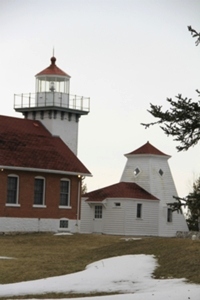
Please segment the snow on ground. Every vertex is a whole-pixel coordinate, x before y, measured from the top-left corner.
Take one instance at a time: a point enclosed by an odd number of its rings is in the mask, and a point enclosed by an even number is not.
[[[68,232],[62,232],[58,233],[53,234],[57,236],[64,235],[74,235],[72,233]]]
[[[200,300],[200,285],[190,284],[184,282],[184,279],[165,279],[157,280],[152,278],[151,275],[157,265],[156,259],[151,255],[142,255],[128,255],[115,257],[98,261],[91,264],[83,271],[67,275],[26,282],[11,284],[0,285],[0,296],[3,297],[15,296],[31,294],[37,294],[53,292],[82,293],[107,292],[113,292],[122,293],[119,295],[95,297],[77,298],[80,300],[151,300],[184,300],[188,299],[195,300]]]

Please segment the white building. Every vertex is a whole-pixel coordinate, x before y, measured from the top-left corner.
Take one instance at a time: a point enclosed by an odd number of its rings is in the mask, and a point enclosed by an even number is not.
[[[127,157],[127,161],[119,183],[88,193],[82,198],[81,217],[81,233],[88,233],[96,232],[105,234],[134,235],[165,236],[175,236],[177,231],[189,231],[183,214],[172,212],[167,203],[174,202],[173,196],[177,196],[177,192],[168,163],[169,156],[165,154],[147,142],[146,144],[132,152],[125,155]]]

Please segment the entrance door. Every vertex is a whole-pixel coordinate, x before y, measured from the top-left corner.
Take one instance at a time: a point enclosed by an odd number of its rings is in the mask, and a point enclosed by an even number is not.
[[[102,233],[102,224],[103,210],[103,206],[101,205],[95,205],[94,208],[94,212],[93,227],[93,232],[98,233]]]

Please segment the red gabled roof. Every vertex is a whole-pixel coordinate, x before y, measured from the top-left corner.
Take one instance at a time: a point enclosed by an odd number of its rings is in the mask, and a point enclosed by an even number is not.
[[[162,152],[156,148],[148,142],[139,148],[127,154],[124,155],[144,154],[148,154],[157,155],[168,156],[168,155]]]
[[[51,65],[42,71],[37,74],[36,75],[36,76],[43,75],[57,75],[70,77],[70,76],[59,68],[57,66],[55,63],[56,62],[56,58],[53,56],[51,59]]]
[[[86,201],[99,202],[101,202],[107,198],[131,198],[151,200],[159,200],[141,187],[135,183],[131,182],[119,182],[119,183],[108,186],[85,194],[82,196],[88,198]]]
[[[88,170],[62,140],[58,137],[52,136],[48,130],[38,121],[4,116],[0,116],[0,164],[1,166],[37,169],[51,170],[87,174],[91,174]]]

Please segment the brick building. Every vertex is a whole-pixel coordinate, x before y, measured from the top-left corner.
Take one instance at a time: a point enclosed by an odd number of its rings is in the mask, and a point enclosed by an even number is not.
[[[88,114],[89,110],[89,98],[79,97],[70,95],[69,90],[70,76],[57,67],[55,57],[52,57],[50,66],[36,75],[36,91],[32,94],[27,94],[15,95],[14,107],[16,111],[20,112],[24,115],[24,119],[5,116],[0,116],[0,232],[21,231],[55,231],[64,230],[72,232],[79,232],[80,220],[80,205],[81,183],[82,176],[92,176],[88,170],[77,157],[78,137],[78,125],[80,116]]]

